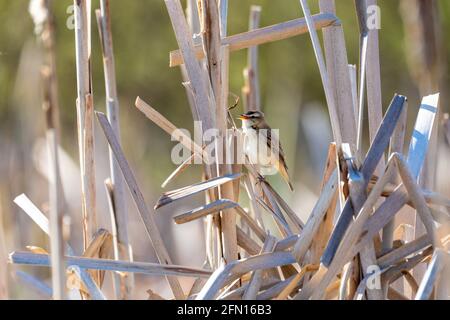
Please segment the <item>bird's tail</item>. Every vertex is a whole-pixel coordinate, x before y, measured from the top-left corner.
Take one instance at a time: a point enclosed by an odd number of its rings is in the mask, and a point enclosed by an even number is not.
[[[283,165],[279,160],[277,164],[278,170],[280,174],[288,185],[291,191],[295,191],[294,190],[293,186],[290,180],[289,174],[285,165]]]

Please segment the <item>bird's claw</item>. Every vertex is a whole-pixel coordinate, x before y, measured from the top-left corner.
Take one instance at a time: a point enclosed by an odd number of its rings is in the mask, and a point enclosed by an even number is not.
[[[258,184],[265,183],[265,179],[264,176],[263,176],[260,174],[259,173],[256,177],[256,184]]]

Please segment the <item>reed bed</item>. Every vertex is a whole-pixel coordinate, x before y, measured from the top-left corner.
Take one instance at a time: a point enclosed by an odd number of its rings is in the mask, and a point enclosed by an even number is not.
[[[450,267],[449,246],[450,224],[450,199],[435,191],[432,184],[422,184],[427,175],[436,175],[436,167],[425,167],[436,155],[434,131],[441,127],[449,137],[448,115],[441,120],[439,92],[428,92],[420,103],[413,132],[406,132],[406,117],[414,108],[408,108],[408,98],[397,93],[383,114],[377,29],[367,29],[367,6],[376,4],[376,0],[358,1],[356,8],[361,34],[360,63],[357,67],[349,65],[342,24],[336,15],[334,0],[319,0],[320,12],[312,15],[306,0],[298,1],[304,17],[266,27],[259,27],[260,7],[251,7],[249,31],[234,35],[227,35],[228,0],[187,1],[186,15],[180,0],[164,0],[179,48],[169,54],[171,67],[181,66],[193,120],[201,121],[204,129],[216,128],[225,142],[227,130],[239,136],[240,129],[236,127],[232,115],[233,102],[229,90],[230,55],[235,51],[248,50],[248,65],[244,72],[245,85],[242,91],[245,110],[261,109],[258,66],[258,46],[296,36],[310,37],[322,83],[333,134],[329,147],[326,167],[317,182],[321,187],[317,201],[305,222],[267,180],[261,177],[252,163],[210,165],[207,141],[195,142],[185,135],[163,114],[163,110],[138,97],[134,105],[146,118],[188,149],[192,155],[168,177],[162,187],[175,185],[177,177],[193,166],[190,160],[197,160],[203,167],[203,180],[163,193],[155,205],[148,204],[121,145],[119,111],[109,0],[101,0],[96,14],[104,63],[107,114],[97,111],[92,88],[91,61],[91,0],[73,0],[79,11],[75,21],[76,72],[78,88],[76,106],[82,188],[82,210],[83,230],[69,230],[83,233],[83,252],[75,252],[68,242],[67,225],[63,218],[65,201],[60,179],[64,172],[58,160],[58,102],[54,99],[57,82],[54,66],[53,28],[50,1],[43,1],[43,9],[49,13],[41,34],[48,59],[44,61],[43,72],[47,99],[43,103],[47,118],[47,139],[52,180],[49,185],[50,214],[48,218],[24,193],[13,200],[50,239],[50,250],[30,246],[27,251],[9,253],[10,264],[51,267],[52,285],[21,271],[16,276],[26,285],[53,299],[105,299],[103,287],[105,275],[113,278],[115,299],[128,299],[135,288],[132,273],[139,273],[166,279],[173,299],[303,300],[307,299],[372,300],[380,299],[409,300],[448,299]],[[174,223],[183,224],[200,219],[205,220],[207,260],[202,268],[174,265],[155,218],[161,208],[181,202],[198,194],[204,195],[204,205],[175,214]],[[94,120],[98,122],[109,146],[110,179],[104,181],[109,203],[111,230],[97,228],[94,158]],[[130,193],[159,263],[133,262],[124,198],[126,190]],[[407,241],[401,236],[402,225],[396,218],[403,207],[410,207],[415,229],[423,228]],[[188,292],[181,287],[180,276],[196,279]],[[368,115],[370,143],[364,146],[364,114]],[[215,154],[234,155],[226,142]],[[192,38],[195,25],[200,27],[200,42]],[[149,290],[149,299],[163,299],[159,293]],[[416,272],[418,265],[425,266],[425,273]],[[250,199],[248,209],[241,194]],[[318,34],[323,34],[323,48]]]

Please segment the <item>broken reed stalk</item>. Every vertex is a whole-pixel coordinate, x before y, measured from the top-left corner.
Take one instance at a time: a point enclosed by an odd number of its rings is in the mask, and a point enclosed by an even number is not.
[[[389,151],[389,154],[395,153],[403,153],[405,134],[407,122],[407,117],[408,103],[406,102],[404,106],[404,109],[391,139]],[[395,219],[392,219],[386,226],[383,230],[382,235],[382,245],[383,253],[391,249],[393,244],[394,231],[396,224]],[[398,178],[394,177],[391,183],[398,184]]]
[[[123,272],[138,273],[156,276],[169,276],[173,277],[177,276],[188,277],[197,277],[206,278],[211,275],[211,271],[200,269],[174,265],[166,265],[154,263],[120,261],[105,259],[100,259],[72,256],[65,257],[68,267],[77,267],[82,269],[99,270],[105,270],[117,272]],[[10,254],[11,263],[18,264],[40,266],[50,266],[50,260],[48,255],[44,254],[39,254],[27,252],[14,252]]]
[[[330,83],[321,46],[314,23],[314,21],[311,16],[310,10],[308,4],[306,0],[300,0],[300,4],[304,14],[308,30],[310,36],[319,70],[324,90],[329,113],[334,140],[338,146],[338,150],[340,149],[342,142],[342,130],[339,121],[338,111],[330,85]],[[349,108],[351,105],[349,103]]]
[[[376,135],[378,128],[382,121],[383,116],[382,103],[381,78],[380,63],[379,38],[379,32],[377,28],[368,30],[367,58],[366,63],[366,71],[367,75],[366,80],[367,100],[367,104],[369,128],[369,133],[370,141],[372,142]],[[377,176],[384,170],[385,158],[383,158],[380,162],[379,166],[376,171]],[[377,4],[377,0],[367,0],[367,7],[376,6]]]
[[[158,258],[161,264],[172,264],[171,260],[153,216],[146,204],[143,196],[139,188],[135,177],[125,157],[121,147],[109,123],[105,114],[97,112],[97,117],[110,146],[114,154],[134,201],[152,244]],[[171,277],[167,277],[169,284],[176,299],[185,299],[185,297],[180,284],[178,280]]]
[[[117,91],[116,77],[111,23],[110,4],[110,0],[100,0],[100,10],[96,10],[96,14],[100,36],[103,56],[104,75],[105,79],[106,107],[108,119],[120,144],[120,134],[119,101]],[[131,250],[128,234],[128,217],[126,207],[126,201],[124,191],[123,178],[111,148],[109,151],[112,194],[113,208],[112,212],[117,232],[117,237],[114,242],[115,260],[128,260],[132,261]],[[124,282],[122,277],[115,275],[116,296],[125,299],[131,292],[132,284],[129,280]],[[118,291],[123,286],[122,292]],[[121,286],[120,282],[123,282]]]
[[[294,247],[292,253],[298,262],[302,261],[305,255],[312,244],[312,241],[315,237],[323,220],[325,217],[338,189],[338,173],[336,168],[327,181],[311,214]]]
[[[90,1],[86,0],[74,0],[75,16],[75,38],[76,60],[77,88],[77,122],[81,177],[82,197],[83,232],[84,248],[87,248],[93,234],[97,231],[95,175],[94,154],[94,139],[93,135],[94,117],[91,77],[91,63],[90,8]]]
[[[359,0],[355,1],[356,11],[359,25],[360,33],[359,63],[359,83],[358,87],[359,91],[358,96],[358,112],[357,135],[357,143],[356,147],[359,152],[362,152],[363,129],[364,119],[365,94],[366,82],[367,57],[369,29],[368,30],[367,9],[367,5],[366,0]]]
[[[14,201],[33,221],[46,235],[50,236],[50,227],[49,221],[45,215],[41,211],[25,194],[21,194],[14,199]],[[79,273],[79,277],[84,283],[91,298],[95,300],[104,300],[103,294],[99,288],[93,280],[90,274],[86,270],[82,269]],[[67,254],[72,256],[76,254],[75,253],[68,243],[65,243]]]
[[[221,46],[221,38],[227,34],[227,30],[222,28],[226,27],[227,23],[227,10],[220,11],[216,1],[204,1],[202,11],[204,18],[204,44],[207,59],[212,91],[214,96],[215,106],[216,125],[219,130],[219,136],[215,139],[220,139],[223,143],[223,149],[218,150],[218,144],[216,144],[216,159],[218,166],[218,175],[223,175],[233,173],[232,167],[226,163],[220,163],[220,159],[225,159],[230,152],[227,147],[228,143],[227,131],[228,115],[229,77],[229,46]],[[220,228],[222,240],[222,247],[223,257],[227,263],[236,260],[238,256],[236,228],[236,211],[232,208],[224,212],[220,212]],[[237,194],[235,195],[232,182],[218,187],[219,198],[226,198],[237,201]],[[222,0],[222,6],[227,6],[226,0]]]
[[[328,80],[325,80],[324,86],[328,85],[330,88],[323,88],[330,91],[328,99],[333,99],[333,104],[337,114],[337,120],[339,123],[340,133],[342,137],[342,141],[356,146],[356,126],[354,121],[355,115],[352,100],[353,102],[350,77],[348,70],[348,61],[343,28],[341,23],[322,28],[326,66],[321,73],[327,71],[322,77],[328,77]],[[319,5],[321,12],[332,15],[336,14],[335,2],[331,0],[320,0]],[[322,64],[323,59],[321,52],[319,51],[315,54],[319,64]],[[316,48],[320,50],[320,43],[317,42]],[[338,152],[340,147],[340,143],[338,143]],[[311,37],[316,38],[312,34]],[[329,108],[333,107],[331,104]]]
[[[263,270],[255,270],[252,274],[251,278],[247,287],[242,297],[243,300],[255,300],[262,284]],[[269,235],[266,239],[262,248],[260,254],[263,254],[272,252],[275,246],[276,242],[276,238]]]
[[[238,51],[244,49],[254,46],[285,39],[295,36],[307,33],[308,29],[304,18],[300,18],[289,21],[265,27],[226,37],[222,41],[222,45],[230,45],[230,52]],[[320,29],[335,24],[340,24],[340,22],[335,15],[325,14],[318,14],[312,16],[314,27]],[[184,63],[181,51],[177,50],[170,52],[170,67],[174,67]],[[196,58],[201,59],[206,58],[201,45],[196,45],[194,49]]]

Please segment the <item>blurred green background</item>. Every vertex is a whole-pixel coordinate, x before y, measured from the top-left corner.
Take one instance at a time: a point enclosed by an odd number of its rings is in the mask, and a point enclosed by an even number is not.
[[[178,48],[163,0],[111,0],[111,8],[118,89],[121,108],[120,112],[123,147],[151,208],[162,191],[160,185],[175,167],[170,160],[170,151],[174,144],[164,132],[146,119],[133,105],[138,95],[179,127],[192,129],[192,119],[179,68],[169,68],[169,51]],[[45,136],[44,116],[41,109],[40,54],[33,31],[34,26],[28,12],[29,0],[0,0],[0,133],[1,217],[6,230],[4,243],[8,252],[32,244],[46,243],[40,233],[12,203],[14,197],[24,192],[45,209],[47,195],[45,179],[36,167],[36,140]],[[288,159],[288,164],[299,185],[293,198],[279,178],[274,178],[275,184],[305,216],[312,205],[325,160],[327,145],[331,138],[323,90],[309,37],[305,35],[260,46],[259,63],[262,107],[272,127],[281,129],[281,136]],[[415,118],[420,101],[419,91],[408,69],[403,23],[399,10],[399,0],[378,0],[381,11],[380,47],[383,106],[387,106],[394,93],[398,92],[410,98],[409,129]],[[75,103],[76,88],[74,32],[66,27],[67,9],[73,2],[68,0],[56,0],[53,5],[56,18],[56,47],[62,134],[61,145],[74,164],[78,164]],[[303,16],[298,0],[229,0],[228,35],[247,31],[250,5],[262,5],[260,26],[265,26]],[[337,14],[343,23],[349,63],[357,65],[359,36],[353,0],[336,0]],[[97,26],[93,18],[92,41],[92,61],[95,110],[105,111],[103,67]],[[230,91],[239,95],[244,84],[243,71],[246,65],[247,51],[243,50],[232,54],[230,69]],[[108,173],[107,146],[100,129],[96,127],[96,148],[99,155],[97,163],[100,203],[106,199],[101,184]],[[439,22],[443,45],[450,41],[450,1],[438,1]],[[200,174],[199,168],[191,168],[168,188],[178,187],[198,181]],[[130,219],[138,240],[144,232],[133,206],[130,206]],[[448,113],[447,93],[450,80],[446,71],[443,78],[441,108]],[[176,262],[201,266],[202,254],[190,260],[179,248]],[[172,228],[170,216],[178,210],[173,209],[159,217],[162,225],[181,235],[181,227]],[[148,242],[135,248],[136,260],[148,259]],[[74,205],[73,224],[77,226],[81,217]],[[80,183],[75,178],[69,186],[76,193]],[[318,12],[318,1],[310,1],[312,13]],[[104,225],[108,227],[107,213],[99,213]],[[442,51],[444,62],[448,61],[449,52],[443,46]],[[177,243],[168,233],[167,241],[175,247]],[[92,0],[93,9],[100,7],[98,1]],[[242,102],[234,113],[242,112]],[[201,250],[201,244],[191,245]]]

